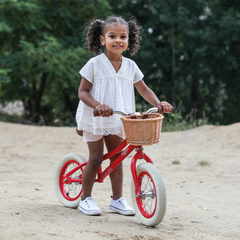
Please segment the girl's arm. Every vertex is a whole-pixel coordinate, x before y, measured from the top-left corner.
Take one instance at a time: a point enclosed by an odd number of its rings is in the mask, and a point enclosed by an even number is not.
[[[92,83],[91,83],[83,77],[80,84],[78,92],[78,95],[79,99],[83,102],[88,106],[94,109],[99,105],[100,105],[100,103],[94,99],[92,97],[89,93],[92,86]]]
[[[105,116],[109,117],[112,113],[112,110],[108,105],[102,104],[95,100],[89,93],[92,86],[92,82],[91,84],[87,79],[86,80],[83,76],[79,87],[78,94],[79,99],[83,102],[88,106],[94,109],[97,109],[99,113],[99,115],[104,117]]]
[[[135,86],[141,96],[148,102],[154,106],[155,106],[159,105],[160,101],[152,90],[147,86],[143,80],[138,81],[135,85]]]
[[[165,101],[160,102],[160,101],[152,90],[147,86],[143,80],[140,80],[140,81],[135,84],[134,84],[138,91],[141,96],[148,102],[154,106],[159,106],[159,105],[163,108],[163,112],[173,112],[173,108],[172,105]]]

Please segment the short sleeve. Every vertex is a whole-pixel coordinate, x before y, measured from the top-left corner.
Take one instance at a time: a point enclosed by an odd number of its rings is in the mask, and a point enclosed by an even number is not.
[[[91,58],[83,67],[79,72],[81,76],[88,80],[89,82],[93,83],[94,77],[94,62]]]
[[[134,84],[143,79],[144,75],[143,74],[135,62],[134,65],[134,77],[133,82]]]

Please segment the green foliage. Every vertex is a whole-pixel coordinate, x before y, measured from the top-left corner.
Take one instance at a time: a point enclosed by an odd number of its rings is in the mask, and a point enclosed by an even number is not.
[[[172,164],[180,164],[180,161],[179,160],[176,160],[172,161]]]
[[[161,100],[165,100],[174,104],[176,110],[173,114],[165,115],[164,129],[172,130],[181,129],[197,126],[207,122],[213,124],[228,124],[240,121],[240,112],[235,110],[240,101],[240,85],[239,81],[240,71],[238,58],[240,53],[240,5],[239,1],[219,0],[129,0],[118,1],[108,0],[90,1],[78,0],[0,0],[0,102],[19,100],[24,103],[26,120],[44,124],[74,125],[74,116],[78,102],[77,91],[80,79],[78,72],[91,56],[84,49],[84,38],[83,31],[87,22],[93,18],[103,19],[110,15],[121,15],[127,19],[134,17],[143,28],[142,35],[141,49],[137,55],[133,57],[145,75],[144,79],[149,87],[154,91]],[[137,94],[137,105],[145,109],[146,102]]]
[[[0,85],[1,87],[1,83],[9,83],[10,82],[10,78],[8,77],[8,73],[12,71],[9,69],[0,69]]]
[[[18,115],[12,115],[0,112],[0,121],[5,122],[20,123],[21,123],[22,117]]]
[[[203,113],[205,113],[211,123],[229,124],[233,122],[240,121],[240,113],[235,110],[240,100],[239,65],[238,57],[240,52],[239,44],[240,38],[240,4],[236,1],[230,1],[224,0],[218,1],[214,0],[210,1],[206,0],[173,0],[169,1],[159,0],[126,0],[120,4],[110,0],[110,2],[116,12],[126,18],[133,16],[143,28],[141,47],[138,55],[135,60],[144,73],[146,82],[158,96],[162,100],[167,100],[177,106],[181,103],[183,104],[179,112],[186,119],[192,110],[197,111],[196,116],[197,119],[203,119]],[[137,101],[143,103],[142,97],[137,96]]]
[[[84,0],[70,0],[66,1],[48,0],[44,0],[18,1],[10,0],[8,1],[0,1],[0,18],[1,22],[0,27],[0,90],[1,102],[8,101],[21,100],[24,104],[26,114],[25,118],[30,121],[37,122],[44,122],[44,124],[53,124],[55,118],[73,116],[78,104],[78,97],[77,92],[79,85],[80,77],[78,72],[90,57],[84,48],[83,41],[84,37],[82,33],[86,23],[93,15],[96,17],[106,17],[109,12],[110,7],[107,1],[103,0],[99,1],[90,0],[87,5]]]
[[[168,114],[164,114],[164,118],[163,122],[162,129],[163,132],[182,131],[194,128],[208,124],[209,124],[208,118],[207,120],[204,113],[203,114],[203,118],[197,118],[197,113],[195,109],[191,109],[193,110],[188,114],[185,116],[183,116],[179,109],[177,109],[173,112],[175,113]]]

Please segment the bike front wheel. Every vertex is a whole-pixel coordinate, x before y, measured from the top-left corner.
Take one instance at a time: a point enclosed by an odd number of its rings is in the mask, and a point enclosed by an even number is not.
[[[69,183],[66,180],[66,174],[71,171],[78,166],[82,164],[87,161],[85,158],[80,155],[76,153],[69,153],[61,159],[56,169],[54,182],[56,194],[59,200],[64,206],[72,208],[77,208],[80,201],[80,197],[82,193],[82,188],[81,184],[77,182],[73,182]],[[78,179],[82,178],[82,176],[83,168],[81,168],[76,171],[73,172],[69,177],[73,179]]]
[[[152,164],[147,162],[140,164],[137,168],[137,187],[140,191],[140,195],[135,195],[135,185],[133,179],[131,185],[131,194],[133,207],[139,220],[146,226],[155,226],[159,224],[163,219],[165,214],[166,208],[166,194],[165,185],[163,179],[159,170]]]

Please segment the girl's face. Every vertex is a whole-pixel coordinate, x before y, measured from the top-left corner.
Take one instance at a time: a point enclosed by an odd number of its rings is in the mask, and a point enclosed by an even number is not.
[[[108,25],[107,24],[106,29],[103,37],[101,34],[100,38],[101,44],[106,47],[107,52],[119,55],[120,54],[128,48],[129,39],[128,30],[127,26],[122,24],[117,23],[113,23]]]

